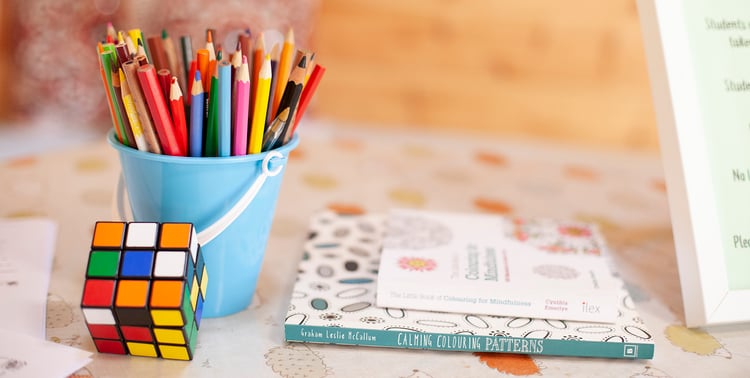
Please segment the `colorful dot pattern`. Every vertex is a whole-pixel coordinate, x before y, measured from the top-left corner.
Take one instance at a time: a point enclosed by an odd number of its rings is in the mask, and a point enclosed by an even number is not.
[[[96,222],[89,255],[81,304],[84,319],[97,350],[101,353],[122,354],[180,360],[192,360],[194,354],[208,282],[207,270],[194,227],[189,223],[115,222]]]

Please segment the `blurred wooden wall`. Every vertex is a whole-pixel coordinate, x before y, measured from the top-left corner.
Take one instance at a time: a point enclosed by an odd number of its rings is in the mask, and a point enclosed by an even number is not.
[[[327,71],[315,97],[317,115],[349,123],[397,127],[456,129],[472,133],[561,141],[569,144],[658,152],[658,141],[636,8],[634,0],[581,0],[565,1],[518,0],[508,1],[486,0],[322,0],[313,37],[318,62],[326,66]]]

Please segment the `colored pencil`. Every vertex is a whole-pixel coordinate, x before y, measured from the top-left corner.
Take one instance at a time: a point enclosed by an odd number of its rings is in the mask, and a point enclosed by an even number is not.
[[[231,156],[231,135],[232,137],[231,122],[232,117],[231,110],[231,63],[226,60],[221,60],[218,65],[218,77],[219,81],[218,92],[216,96],[218,99],[218,126],[219,130],[218,147],[218,156],[223,157]]]
[[[167,99],[170,97],[171,85],[171,80],[172,76],[171,72],[167,69],[157,69],[157,77],[165,99]]]
[[[194,80],[196,72],[200,73],[197,69],[197,62],[196,60],[192,60],[189,65],[189,70],[188,68],[189,75],[189,79],[187,89],[188,93],[193,93],[192,85],[194,84]],[[188,106],[192,105],[192,96],[191,96],[189,97],[188,98]],[[202,92],[203,88],[201,88]]]
[[[246,56],[242,56],[242,61],[236,76],[236,80],[235,115],[233,126],[234,137],[232,155],[243,155],[247,154],[248,148],[249,101],[250,93],[250,80],[249,67]]]
[[[209,54],[208,50],[204,49],[198,49],[196,53],[197,70],[201,73],[201,78],[207,78],[203,82],[203,89],[205,93],[210,85],[210,80],[206,80],[212,75],[212,71],[209,71]]]
[[[145,46],[143,35],[140,28],[129,29],[128,34],[132,40],[134,46],[136,50],[132,50],[130,51],[139,54],[139,44],[143,46],[143,52],[144,56],[149,57]]]
[[[260,32],[257,37],[255,45],[252,51],[251,80],[251,92],[250,109],[255,109],[255,105],[257,88],[257,80],[260,69],[262,65],[265,54],[265,40],[263,32]]]
[[[154,66],[149,63],[138,68],[137,72],[140,84],[144,94],[162,148],[165,154],[176,156],[186,156],[186,151],[182,150],[181,146],[178,142],[167,104],[160,87]]]
[[[189,135],[190,141],[189,145],[190,151],[190,156],[199,157],[203,155],[203,136],[204,132],[203,128],[204,110],[205,104],[203,86],[201,80],[201,75],[199,71],[194,72],[194,78],[191,93],[191,101],[190,130]]]
[[[266,119],[266,115],[268,108],[271,86],[271,69],[270,56],[268,53],[264,59],[257,79],[258,85],[256,89],[256,100],[252,115],[252,120],[250,130],[250,136],[247,148],[248,153],[252,154],[261,152],[262,147],[263,135],[265,131]]]
[[[180,145],[182,151],[188,151],[188,142],[187,127],[183,95],[176,76],[172,76],[171,80],[169,97],[170,103],[170,108],[177,141]]]
[[[266,117],[265,124],[269,124],[273,119],[273,111],[274,103],[273,98],[277,80],[280,49],[279,43],[276,43],[271,50],[270,59],[271,75],[271,79],[269,92],[269,96],[266,113]]]
[[[264,136],[261,151],[265,152],[272,149],[276,147],[281,137],[288,119],[289,112],[289,108],[284,108],[271,124]]]
[[[194,79],[194,74],[191,70],[191,65],[194,60],[193,50],[192,45],[192,38],[188,35],[182,35],[180,38],[181,53],[183,69],[183,75],[186,75],[183,79],[184,83],[189,87],[188,92],[190,92],[190,86]]]
[[[187,88],[182,71],[181,65],[179,64],[179,60],[176,47],[172,39],[168,33],[166,29],[162,29],[161,38],[166,60],[167,69],[168,68],[172,75],[177,77],[180,88]]]
[[[153,123],[137,74],[139,64],[136,60],[131,60],[122,65],[123,72],[125,76],[141,126],[142,131],[145,138],[148,151],[157,154],[162,154],[161,146],[155,129]]]
[[[133,99],[129,85],[125,77],[124,71],[120,67],[118,74],[120,81],[121,95],[131,129],[132,129],[134,140],[137,148],[142,151],[149,151],[148,145],[144,136],[141,124]]]
[[[308,105],[316,90],[319,83],[325,72],[325,68],[318,64],[316,64],[307,82],[304,86],[302,92],[291,132],[292,136],[294,133],[298,125],[306,110]]]
[[[122,115],[117,104],[116,97],[112,83],[112,66],[117,64],[113,44],[106,44],[101,46],[101,50],[99,56],[100,69],[105,90],[107,94],[107,99],[114,127],[119,141],[124,145],[134,147],[127,138],[123,125]]]
[[[280,55],[277,71],[276,87],[274,89],[272,114],[277,114],[279,109],[281,99],[292,68],[292,61],[295,50],[295,39],[293,29],[290,27],[287,31]]]
[[[154,66],[157,72],[162,69],[167,69],[169,68],[167,60],[166,53],[163,46],[161,36],[149,36],[146,40],[150,54],[150,61]]]
[[[279,106],[280,109],[289,109],[288,121],[286,123],[286,127],[280,139],[281,144],[286,143],[291,137],[291,127],[295,117],[296,111],[303,87],[303,83],[306,72],[306,67],[307,57],[304,54],[297,65],[293,69],[290,75]]]
[[[245,57],[242,53],[240,42],[238,41],[235,52],[231,54],[232,72],[232,114],[235,115],[237,111],[237,83],[240,69],[242,64]],[[234,119],[232,128],[234,129]],[[248,75],[248,83],[249,81],[249,73]]]
[[[112,77],[112,87],[114,91],[114,95],[113,102],[114,102],[122,121],[122,126],[129,146],[137,148],[133,133],[122,97],[121,85],[119,75],[120,67],[115,63],[112,67],[111,79]]]
[[[213,30],[209,28],[206,32],[206,41],[205,48],[209,53],[209,60],[216,60],[216,51],[215,46],[213,40]]]
[[[218,70],[215,68],[212,72],[211,77],[206,79],[210,81],[211,92],[206,92],[205,96],[207,103],[207,117],[205,121],[204,150],[204,156],[208,156],[213,157],[218,156],[218,97],[216,94],[218,90]]]

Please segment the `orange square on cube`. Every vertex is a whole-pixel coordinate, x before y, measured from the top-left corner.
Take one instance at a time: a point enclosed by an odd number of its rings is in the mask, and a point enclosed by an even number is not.
[[[121,280],[118,285],[115,303],[116,307],[145,307],[147,302],[149,287],[149,282],[146,280]]]
[[[152,282],[153,283],[150,304],[151,307],[166,308],[178,308],[182,303],[184,285],[184,281],[158,280]]]
[[[191,239],[192,225],[185,223],[163,223],[160,239],[159,248],[189,248]]]
[[[96,222],[92,244],[92,248],[110,248],[119,249],[123,240],[125,228],[125,223],[121,222]]]

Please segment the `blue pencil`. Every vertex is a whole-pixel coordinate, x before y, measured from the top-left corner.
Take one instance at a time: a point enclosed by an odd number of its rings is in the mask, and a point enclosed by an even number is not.
[[[203,88],[200,72],[196,70],[191,92],[191,112],[190,121],[189,144],[189,156],[196,157],[202,157],[203,135],[204,102],[205,94]]]
[[[218,127],[219,131],[218,146],[218,156],[222,157],[231,156],[231,119],[232,67],[229,61],[223,61],[219,64],[218,81],[219,79],[218,94]]]

